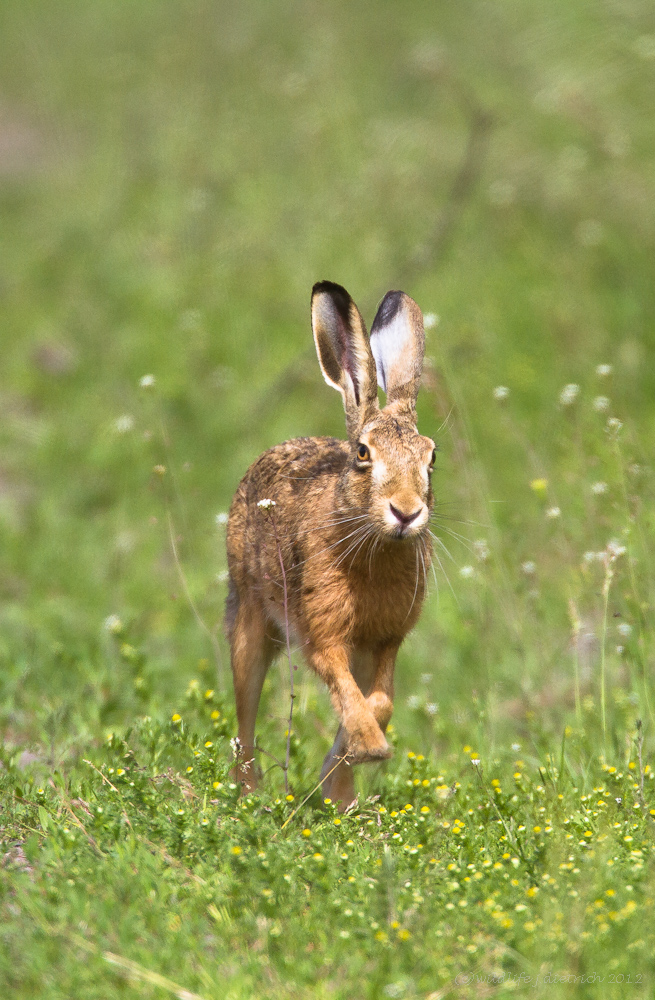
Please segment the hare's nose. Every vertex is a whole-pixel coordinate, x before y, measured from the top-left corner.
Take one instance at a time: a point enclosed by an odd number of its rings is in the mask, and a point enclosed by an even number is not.
[[[406,514],[397,509],[391,502],[389,505],[392,513],[401,525],[406,526],[412,523],[421,513],[421,508],[410,514]]]

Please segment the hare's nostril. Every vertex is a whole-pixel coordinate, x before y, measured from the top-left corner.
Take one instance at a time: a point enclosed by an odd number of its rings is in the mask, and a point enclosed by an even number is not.
[[[410,514],[405,514],[400,511],[391,503],[389,505],[392,513],[399,522],[404,526],[408,525],[414,521],[421,513],[421,508]]]

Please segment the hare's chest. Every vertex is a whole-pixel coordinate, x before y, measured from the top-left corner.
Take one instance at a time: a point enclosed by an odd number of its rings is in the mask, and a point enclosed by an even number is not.
[[[354,589],[353,639],[357,643],[372,645],[395,639],[401,640],[416,622],[424,594],[424,576],[409,560],[396,560],[392,563],[380,565]]]

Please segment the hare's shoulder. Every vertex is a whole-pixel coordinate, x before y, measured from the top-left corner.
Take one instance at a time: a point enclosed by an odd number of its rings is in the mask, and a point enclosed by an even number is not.
[[[325,437],[304,437],[289,440],[270,449],[261,455],[249,471],[249,477],[257,480],[261,483],[279,481],[303,483],[316,480],[324,476],[332,477],[339,476],[347,465],[350,450],[347,442],[335,438]]]

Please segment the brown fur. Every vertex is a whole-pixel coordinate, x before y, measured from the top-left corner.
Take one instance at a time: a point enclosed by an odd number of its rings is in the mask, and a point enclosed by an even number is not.
[[[405,393],[399,382],[407,373],[396,372],[392,402],[380,411],[371,373],[375,368],[362,319],[344,289],[325,283],[315,287],[314,333],[325,379],[343,392],[350,442],[327,438],[298,438],[270,449],[252,465],[239,486],[230,509],[227,536],[230,589],[226,609],[226,626],[230,644],[241,748],[238,776],[247,790],[255,788],[254,747],[255,720],[265,674],[288,631],[310,665],[327,684],[341,725],[323,767],[323,793],[346,807],[355,796],[351,764],[391,756],[384,734],[392,712],[394,662],[401,641],[417,621],[425,591],[426,572],[431,551],[426,522],[433,505],[429,474],[434,443],[416,432],[414,404],[422,356],[422,318],[417,306],[404,295],[402,303],[416,346]],[[363,463],[357,456],[357,447],[367,447],[371,460]],[[288,595],[285,619],[282,559]],[[268,510],[257,505],[265,498],[276,504]],[[356,337],[355,351],[346,341]],[[396,368],[404,362],[392,357]],[[333,346],[325,347],[334,332]]]

